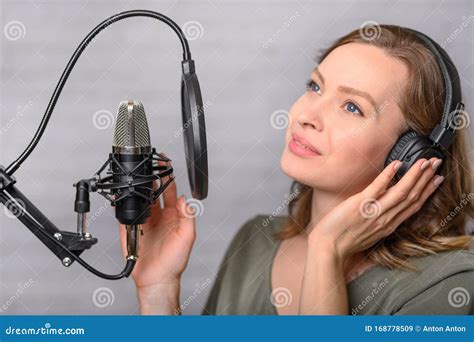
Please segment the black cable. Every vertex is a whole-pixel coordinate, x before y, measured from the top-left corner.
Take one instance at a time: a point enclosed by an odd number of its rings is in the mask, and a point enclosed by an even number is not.
[[[136,262],[136,259],[128,259],[124,268],[120,274],[114,275],[109,275],[101,272],[91,266],[84,260],[80,257],[69,250],[69,249],[46,232],[43,227],[34,220],[30,216],[26,209],[20,206],[16,206],[22,211],[22,214],[16,217],[26,225],[35,226],[40,233],[44,236],[51,240],[56,246],[58,246],[68,254],[72,258],[80,264],[89,271],[94,274],[105,279],[114,280],[120,279],[124,277],[128,277],[132,271]],[[10,199],[2,192],[0,192],[0,198],[4,204],[6,202]]]
[[[172,20],[166,16],[157,12],[146,10],[130,10],[113,15],[96,26],[83,40],[77,48],[70,59],[57,84],[41,122],[32,140],[20,156],[6,168],[6,173],[11,176],[21,165],[35,148],[42,136],[45,130],[60,94],[76,62],[87,46],[98,33],[113,23],[120,20],[131,17],[140,16],[150,17],[163,22],[169,26],[178,36],[182,45],[184,61],[191,60],[191,55],[188,43],[179,26]]]
[[[119,13],[110,17],[99,24],[84,38],[71,57],[58,82],[39,126],[34,136],[27,147],[19,157],[6,168],[5,173],[10,176],[15,172],[32,152],[39,142],[45,130],[63,88],[72,70],[81,54],[98,33],[114,22],[130,17],[141,16],[150,17],[161,21],[168,25],[179,37],[183,51],[183,61],[191,60],[191,55],[188,43],[179,26],[172,20],[166,16],[157,12],[145,10],[132,10]],[[103,278],[112,280],[130,276],[136,262],[134,258],[128,259],[122,272],[116,275],[108,275],[97,270],[71,251],[65,246],[47,233],[42,225],[35,220],[25,208],[18,206],[23,214],[18,217],[21,222],[28,226],[32,226],[44,236],[64,251],[72,258],[93,274]],[[9,200],[5,193],[0,190],[0,201],[5,203]],[[174,178],[171,178],[160,191],[155,192],[159,196]],[[138,216],[140,217],[147,211],[145,210]]]
[[[46,224],[55,227],[23,194],[13,186],[13,188],[0,190],[0,200],[4,205],[12,199],[16,202],[12,202],[13,208],[7,207],[10,211],[15,209],[22,214],[16,216],[26,227],[34,227],[36,232],[38,232],[44,237],[50,240],[56,246],[65,251],[68,256],[75,260],[90,272],[104,279],[114,280],[129,276],[133,270],[137,259],[133,258],[128,259],[122,272],[116,275],[111,275],[103,273],[91,266],[84,260],[74,253],[48,233],[43,225]],[[161,184],[160,188],[152,192],[151,201],[154,202],[164,191],[175,178],[170,176],[166,183]],[[152,175],[160,178],[172,174],[173,167],[157,166],[153,166],[153,170],[163,171],[157,174]],[[137,222],[148,210],[144,209],[133,222]],[[139,242],[134,240],[133,242],[135,253]],[[25,206],[16,204],[19,201],[23,201]],[[98,188],[101,188],[100,184],[96,184]],[[26,205],[30,206],[30,210],[27,209]],[[40,238],[43,243],[45,242]]]

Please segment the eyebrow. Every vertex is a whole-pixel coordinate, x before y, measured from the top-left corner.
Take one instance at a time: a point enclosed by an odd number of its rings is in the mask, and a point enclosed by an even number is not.
[[[351,87],[345,86],[340,86],[336,89],[341,92],[358,96],[365,98],[374,108],[375,112],[378,116],[379,113],[379,109],[377,104],[373,98],[370,94],[364,91],[356,89]],[[322,74],[316,66],[313,70],[313,71],[318,77],[321,81],[324,86],[325,80]]]

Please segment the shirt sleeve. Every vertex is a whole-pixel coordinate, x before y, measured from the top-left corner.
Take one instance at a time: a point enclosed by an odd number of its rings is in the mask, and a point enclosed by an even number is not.
[[[249,229],[248,228],[252,226],[252,223],[255,218],[247,220],[240,228],[234,236],[228,248],[227,249],[219,267],[215,280],[210,292],[206,303],[201,313],[203,315],[218,315],[219,299],[219,294],[222,288],[226,283],[225,281],[227,272],[229,267],[229,262],[232,257],[238,252],[240,248],[244,243],[246,241]]]
[[[474,315],[474,270],[469,271],[461,272],[448,276],[437,283],[421,292],[408,301],[398,310],[393,315]]]

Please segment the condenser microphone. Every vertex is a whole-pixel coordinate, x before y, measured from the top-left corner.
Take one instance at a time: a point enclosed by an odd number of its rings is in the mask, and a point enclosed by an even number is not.
[[[143,224],[150,215],[151,194],[153,183],[149,178],[153,173],[153,158],[151,157],[152,151],[148,126],[143,104],[138,101],[133,101],[122,101],[119,106],[115,124],[110,169],[114,183],[123,185],[112,190],[112,202],[115,207],[115,214],[118,221],[125,225],[138,225]]]
[[[182,47],[181,78],[181,113],[187,170],[192,196],[199,200],[206,198],[208,190],[208,171],[206,134],[203,103],[194,61],[191,56],[188,42],[180,27],[170,18],[158,12],[145,10],[131,10],[115,14],[94,27],[82,41],[71,57],[56,86],[36,133],[22,154],[6,168],[0,166],[0,203],[4,204],[20,221],[68,267],[75,261],[96,275],[105,279],[119,279],[130,275],[138,258],[139,240],[141,226],[150,216],[150,207],[174,180],[171,160],[151,146],[148,125],[142,104],[137,101],[128,101],[120,103],[115,125],[112,151],[106,160],[93,177],[80,180],[73,185],[76,189],[76,197],[74,203],[74,210],[77,214],[77,233],[61,230],[57,227],[30,201],[15,186],[16,180],[13,175],[32,152],[38,144],[45,131],[59,97],[66,82],[80,56],[95,37],[112,23],[133,17],[147,17],[155,19],[165,24],[175,32],[179,39]],[[91,192],[96,192],[108,200],[115,208],[115,216],[121,224],[125,225],[127,232],[127,262],[121,273],[110,275],[97,270],[80,257],[81,253],[98,242],[88,231],[87,213],[91,211],[89,196]],[[157,181],[157,188],[153,187],[153,181]]]

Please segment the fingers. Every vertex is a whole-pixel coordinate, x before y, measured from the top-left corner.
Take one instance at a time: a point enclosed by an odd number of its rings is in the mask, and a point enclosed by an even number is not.
[[[127,256],[128,252],[127,253],[126,238],[126,229],[125,225],[121,224],[119,224],[119,235],[121,243],[121,248],[123,256]]]
[[[188,242],[194,242],[196,236],[195,229],[195,213],[193,208],[188,204],[184,195],[179,197],[176,203],[176,208],[178,212],[179,222],[179,234],[188,240]]]
[[[420,180],[422,181],[422,175],[426,174],[422,188],[426,185],[427,179],[433,175],[430,169],[431,164],[429,160],[422,158],[415,163],[402,178],[399,182],[390,188],[379,200],[380,205],[383,213],[397,206],[400,211],[415,201],[416,194],[412,192],[412,191]]]
[[[161,212],[161,207],[159,199],[157,199],[155,203],[151,206],[152,210],[159,212]],[[153,183],[152,187],[153,191],[154,191],[158,190],[159,186],[158,185],[158,180],[154,180]]]
[[[177,199],[177,186],[175,181],[172,181],[167,187],[163,193],[163,197],[164,207],[167,208],[174,208],[176,207]],[[167,182],[169,179],[174,177],[173,172],[169,175],[164,177],[162,181],[163,184]],[[161,165],[165,166],[166,165],[170,165],[170,162],[158,161],[158,164]],[[160,153],[163,155],[168,158],[165,153]]]
[[[442,160],[434,157],[430,159],[428,167],[424,171],[418,181],[410,191],[406,199],[411,203],[413,203],[417,201],[428,182],[432,179],[435,174],[436,170],[438,169],[442,162]]]
[[[386,167],[375,179],[367,188],[363,191],[364,197],[372,198],[376,198],[385,191],[388,186],[398,170],[402,166],[402,162],[395,160]]]
[[[393,218],[390,222],[390,227],[387,235],[394,231],[398,226],[421,209],[426,201],[434,192],[444,180],[444,176],[437,175],[432,177],[421,193],[418,200],[414,203],[405,209],[393,214]],[[395,211],[395,207],[393,210]]]
[[[151,205],[150,206],[150,216],[147,220],[147,221],[143,226],[144,232],[147,231],[150,226],[153,227],[158,223],[162,213],[162,210],[159,198],[157,198],[155,202]],[[157,190],[158,188],[158,181],[156,180],[154,181],[153,182],[153,191]]]
[[[423,172],[426,168],[427,164],[424,163],[428,161],[425,158],[418,160],[402,178],[398,183],[391,187],[383,193],[382,191],[382,180],[380,183],[377,194],[382,196],[380,198],[372,197],[377,200],[378,207],[380,207],[379,214],[383,214],[400,203],[404,201],[407,197],[410,191],[416,183],[416,182],[420,177]],[[393,170],[382,178],[384,184],[390,183],[389,176],[395,173]],[[425,168],[422,171],[421,167],[423,163]]]

